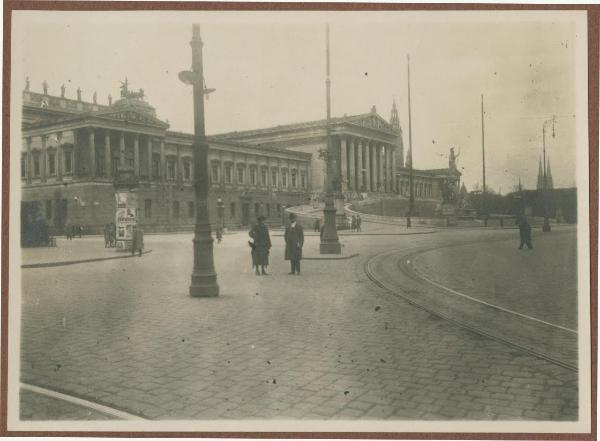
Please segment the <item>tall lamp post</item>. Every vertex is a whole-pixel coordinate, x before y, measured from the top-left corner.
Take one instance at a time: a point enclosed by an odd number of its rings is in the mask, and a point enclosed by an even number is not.
[[[551,227],[549,222],[548,209],[548,188],[547,184],[546,163],[546,149],[545,144],[546,128],[548,124],[552,123],[552,137],[555,138],[555,117],[553,116],[552,118],[544,121],[542,129],[543,133],[542,139],[543,141],[543,182],[542,186],[544,206],[544,221],[542,229],[543,232],[551,232]]]
[[[327,116],[326,129],[326,140],[327,146],[326,151],[321,151],[320,153],[326,164],[326,180],[324,216],[324,227],[320,245],[320,254],[341,254],[341,245],[339,242],[336,225],[336,209],[334,203],[334,179],[333,158],[331,138],[330,113],[330,75],[329,26],[327,23],[326,30],[326,112]]]
[[[482,198],[481,202],[484,219],[484,226],[487,227],[488,225],[488,216],[486,202],[486,179],[485,156],[485,147],[484,124],[484,98],[482,93],[481,96],[481,119],[482,141],[482,165],[483,181]]]
[[[413,169],[412,146],[412,137],[411,114],[411,105],[410,82],[410,57],[407,53],[407,73],[408,101],[408,111],[409,133],[409,159],[408,157],[409,165],[409,208],[407,216],[407,228],[411,228],[411,217],[413,216],[414,208],[414,188]]]
[[[193,243],[193,254],[194,260],[189,291],[192,297],[213,297],[219,295],[219,287],[217,283],[217,275],[214,268],[213,247],[213,241],[209,219],[208,198],[208,168],[207,164],[208,148],[208,143],[206,142],[204,116],[204,96],[213,91],[204,88],[202,49],[203,44],[200,34],[200,24],[193,24],[193,35],[190,43],[192,50],[192,71],[182,71],[179,75],[180,80],[186,84],[193,86],[194,135],[193,150],[195,171],[194,176],[194,182],[196,213]]]

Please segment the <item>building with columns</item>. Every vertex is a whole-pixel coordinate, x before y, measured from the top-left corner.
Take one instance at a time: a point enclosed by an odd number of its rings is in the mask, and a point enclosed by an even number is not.
[[[23,210],[45,219],[53,233],[61,233],[66,225],[82,225],[86,232],[101,233],[105,224],[114,221],[115,205],[115,178],[119,169],[132,169],[138,185],[139,222],[146,231],[188,230],[193,227],[195,209],[193,188],[194,170],[192,146],[193,135],[169,130],[169,124],[157,117],[155,108],[145,101],[143,90],[135,92],[127,90],[128,82],[122,83],[121,98],[115,101],[109,96],[108,105],[98,104],[96,93],[92,102],[84,102],[78,89],[76,99],[65,98],[63,87],[60,96],[49,96],[46,84],[41,94],[27,89],[23,93],[21,173]],[[320,120],[247,131],[233,132],[209,136],[208,173],[210,177],[209,201],[212,224],[217,221],[217,199],[224,202],[224,224],[231,227],[248,226],[262,213],[272,224],[281,224],[286,206],[303,204],[323,194],[325,178],[325,164],[322,154],[327,146],[327,121]],[[373,107],[369,113],[330,119],[336,190],[348,201],[366,197],[384,197],[407,201],[409,196],[409,171],[405,164],[402,135],[395,101],[389,123]],[[442,202],[444,189],[451,181],[457,184],[461,174],[452,165],[446,170],[413,170],[417,208],[421,202],[428,206]]]
[[[36,212],[36,218],[44,218],[54,233],[63,232],[66,225],[83,226],[86,232],[101,233],[105,224],[115,220],[115,177],[119,168],[132,168],[139,187],[139,222],[145,230],[187,230],[193,227],[195,211],[193,185],[194,170],[192,146],[194,135],[167,130],[169,125],[156,117],[156,111],[138,93],[125,91],[121,99],[107,106],[76,100],[27,91],[23,91],[23,113],[21,162],[22,206],[26,212]],[[310,154],[262,146],[252,146],[233,141],[226,141],[210,138],[209,143],[209,168],[210,180],[209,203],[216,208],[218,197],[225,203],[224,222],[227,227],[249,225],[260,213],[273,223],[281,223],[286,206],[304,203],[311,193]],[[216,209],[212,209],[211,222],[216,222]]]

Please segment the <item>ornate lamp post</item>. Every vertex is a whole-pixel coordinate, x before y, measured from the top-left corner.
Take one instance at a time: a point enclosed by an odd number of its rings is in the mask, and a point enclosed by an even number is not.
[[[548,209],[548,195],[546,167],[546,151],[545,144],[546,128],[547,124],[552,123],[552,137],[555,138],[555,117],[553,116],[552,118],[544,121],[542,129],[543,133],[543,138],[542,136],[543,144],[543,183],[542,187],[544,204],[544,221],[542,229],[543,232],[551,232],[551,227],[549,222]]]
[[[325,160],[326,166],[326,180],[324,218],[324,226],[323,233],[320,244],[320,254],[341,254],[341,245],[339,242],[336,225],[336,209],[334,203],[334,160],[332,156],[330,116],[330,79],[329,34],[329,24],[326,28],[326,96],[327,118],[326,129],[327,149],[324,151],[320,151],[320,156]]]
[[[194,127],[194,139],[193,148],[195,173],[194,180],[196,214],[193,245],[193,251],[194,261],[189,292],[192,297],[208,297],[219,296],[219,287],[217,283],[217,275],[214,268],[213,247],[207,200],[208,194],[208,168],[207,164],[208,148],[205,134],[204,111],[204,96],[211,92],[204,87],[202,49],[203,44],[200,34],[200,24],[193,24],[193,35],[190,44],[192,48],[192,71],[181,71],[179,77],[183,83],[193,85]]]
[[[414,186],[413,169],[412,146],[412,137],[411,114],[410,86],[410,57],[407,53],[407,73],[408,101],[408,109],[409,131],[409,156],[408,160],[409,164],[409,208],[407,216],[407,228],[411,228],[411,218],[414,212]]]

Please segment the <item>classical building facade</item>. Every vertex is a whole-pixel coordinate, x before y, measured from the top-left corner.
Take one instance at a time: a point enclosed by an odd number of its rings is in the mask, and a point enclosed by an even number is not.
[[[23,94],[23,114],[21,168],[23,209],[37,211],[37,216],[44,218],[54,232],[62,232],[66,225],[82,225],[86,232],[100,232],[105,224],[115,220],[115,178],[119,168],[132,168],[137,181],[140,207],[139,221],[146,230],[176,230],[192,228],[195,213],[193,185],[194,173],[192,147],[193,135],[168,130],[169,125],[156,117],[156,112],[143,98],[126,91],[121,99],[107,106],[80,101],[80,93],[76,100],[25,90]],[[311,194],[310,154],[273,148],[251,146],[231,141],[209,139],[209,170],[211,181],[209,194],[212,222],[216,222],[217,198],[224,203],[224,224],[230,226],[248,225],[261,213],[271,221],[280,223],[286,206],[303,203]]]
[[[45,219],[53,232],[60,233],[68,225],[82,225],[87,232],[100,232],[105,224],[114,221],[115,205],[115,179],[120,169],[131,169],[138,185],[139,221],[146,230],[183,230],[192,228],[195,213],[193,188],[194,174],[192,135],[169,130],[169,124],[157,117],[155,108],[145,101],[143,90],[131,92],[126,81],[122,84],[121,97],[114,102],[109,95],[108,105],[98,104],[95,92],[92,102],[84,102],[78,89],[76,99],[65,98],[64,85],[59,96],[49,96],[45,82],[41,93],[31,91],[28,84],[23,96],[21,171],[23,209]],[[324,191],[325,169],[324,153],[327,147],[327,121],[321,120],[254,130],[228,133],[207,137],[209,148],[207,173],[210,177],[209,203],[212,223],[218,222],[217,200],[223,201],[223,224],[232,227],[248,225],[261,213],[272,223],[281,223],[285,216],[285,207],[306,203]],[[409,169],[405,166],[402,135],[395,101],[389,122],[379,115],[374,106],[369,113],[334,118],[330,121],[332,158],[336,175],[334,180],[338,194],[344,194],[346,200],[361,199],[367,194],[406,199],[409,195]],[[452,164],[446,170],[414,170],[415,200],[439,203],[449,182],[458,183],[460,174]]]

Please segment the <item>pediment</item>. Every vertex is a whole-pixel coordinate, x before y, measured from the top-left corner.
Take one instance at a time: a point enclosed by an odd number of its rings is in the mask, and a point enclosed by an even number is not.
[[[103,119],[107,119],[139,124],[156,127],[163,129],[167,129],[170,125],[150,115],[131,108],[125,108],[123,109],[118,109],[96,114],[95,116]]]
[[[353,119],[352,123],[364,127],[375,129],[381,129],[389,131],[394,131],[393,127],[384,119],[376,113],[370,113],[372,114],[362,115],[354,120]]]

